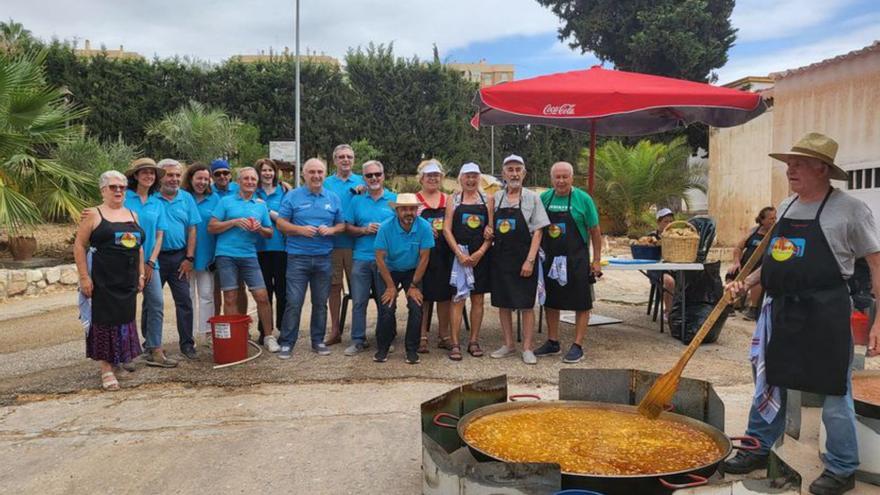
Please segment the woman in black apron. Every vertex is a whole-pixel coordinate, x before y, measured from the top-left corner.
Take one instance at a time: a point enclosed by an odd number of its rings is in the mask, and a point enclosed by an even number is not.
[[[110,183],[101,189],[106,201],[96,209],[99,215],[99,223],[93,227],[94,215],[87,216],[80,226],[77,235],[75,255],[80,276],[81,292],[91,299],[91,314],[86,341],[86,357],[101,362],[103,387],[108,390],[118,389],[118,383],[111,367],[128,363],[141,353],[135,320],[137,293],[143,288],[142,261],[142,247],[144,232],[131,211],[121,206],[125,188],[124,177],[118,178],[109,178]],[[90,272],[87,265],[87,251],[90,247],[93,251]],[[105,217],[105,211],[111,216],[112,220]],[[129,216],[127,220],[121,220],[122,215]]]
[[[491,227],[494,202],[492,197],[485,197],[478,189],[480,178],[479,168],[474,164],[465,164],[458,177],[463,191],[453,197],[453,209],[448,208],[444,222],[444,235],[449,246],[460,262],[477,258],[477,263],[473,266],[474,286],[469,295],[471,303],[470,318],[470,336],[467,350],[474,357],[483,357],[483,352],[478,342],[479,333],[483,315],[484,294],[491,291],[489,250],[493,231]],[[465,300],[453,301],[450,314],[450,325],[452,344],[449,354],[451,360],[458,361],[462,359],[459,341],[459,334]],[[461,245],[466,246],[468,250],[467,256],[457,247]]]

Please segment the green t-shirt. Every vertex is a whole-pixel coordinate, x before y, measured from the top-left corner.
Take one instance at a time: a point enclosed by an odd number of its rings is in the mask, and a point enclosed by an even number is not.
[[[587,244],[591,241],[588,232],[589,229],[598,225],[599,221],[598,212],[594,203],[589,194],[579,188],[573,187],[571,194],[571,213],[578,229],[582,237]],[[555,195],[553,189],[550,189],[541,194],[540,198],[548,213],[566,211],[568,204],[568,196],[562,197]]]

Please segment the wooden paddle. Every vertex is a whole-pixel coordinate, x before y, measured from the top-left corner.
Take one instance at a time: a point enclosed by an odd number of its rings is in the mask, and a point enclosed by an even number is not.
[[[670,403],[677,389],[682,374],[685,367],[721,314],[732,301],[728,292],[724,291],[722,297],[703,323],[691,342],[673,368],[658,378],[638,405],[639,413],[651,419],[657,418],[666,405]],[[745,265],[741,267],[739,272],[733,282],[742,282],[751,272],[766,250],[773,228],[771,227]]]

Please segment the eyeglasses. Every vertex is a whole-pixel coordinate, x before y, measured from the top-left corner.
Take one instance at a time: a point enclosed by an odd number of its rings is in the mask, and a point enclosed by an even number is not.
[[[106,188],[114,192],[121,192],[125,191],[126,187],[125,185],[107,185]]]
[[[377,172],[375,173],[370,173],[364,174],[364,176],[366,179],[370,179],[379,178],[383,176],[383,172]]]
[[[216,171],[213,175],[216,177],[217,176],[226,176],[231,175],[231,171],[221,170],[220,171]]]
[[[355,156],[351,155],[337,155],[336,159],[344,159],[353,160]]]

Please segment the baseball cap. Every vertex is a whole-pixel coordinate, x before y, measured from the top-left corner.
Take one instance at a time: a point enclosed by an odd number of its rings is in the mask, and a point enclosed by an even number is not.
[[[424,166],[420,172],[424,175],[431,173],[442,173],[440,166],[435,162],[430,162]]]
[[[673,211],[668,208],[662,208],[656,212],[656,219],[658,220],[668,215],[673,215]]]
[[[219,158],[211,161],[211,169],[212,173],[217,170],[224,169],[229,170],[230,168],[229,163],[223,159]]]
[[[469,162],[462,165],[459,172],[458,176],[460,177],[464,174],[469,173],[475,173],[479,174],[481,173],[479,165],[473,162]]]
[[[512,154],[503,159],[502,166],[505,165],[510,162],[516,162],[524,165],[525,164],[523,159],[520,155]]]

